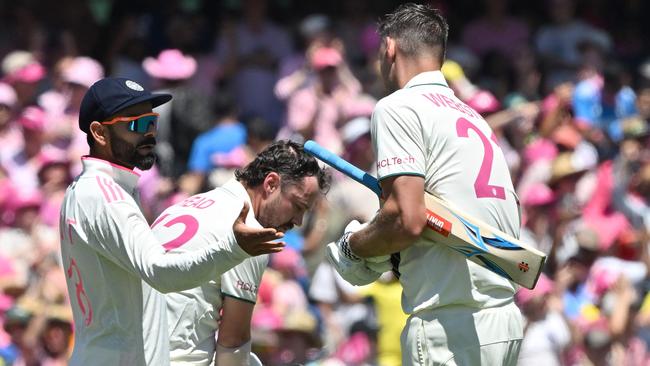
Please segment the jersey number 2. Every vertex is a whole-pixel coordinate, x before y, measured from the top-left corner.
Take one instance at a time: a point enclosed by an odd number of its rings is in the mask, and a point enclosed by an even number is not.
[[[473,130],[482,142],[484,150],[484,156],[480,167],[479,172],[474,184],[475,191],[477,198],[492,198],[505,199],[505,192],[504,187],[489,184],[490,177],[492,168],[494,151],[490,141],[477,127],[465,118],[459,118],[456,123],[456,129],[458,137],[469,137],[468,130]],[[493,141],[495,138],[493,134]]]
[[[163,247],[168,251],[180,247],[189,241],[197,232],[199,227],[199,223],[197,219],[190,215],[180,215],[169,220],[163,225],[166,227],[170,227],[177,224],[181,224],[185,227],[179,236],[163,244]],[[157,219],[151,226],[152,229],[161,222],[167,218],[170,214],[165,214]]]

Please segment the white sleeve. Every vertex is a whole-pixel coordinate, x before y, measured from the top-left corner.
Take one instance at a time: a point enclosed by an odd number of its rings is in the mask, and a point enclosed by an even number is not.
[[[89,232],[95,233],[96,238],[89,238],[89,243],[94,245],[105,256],[128,271],[140,276],[150,286],[163,293],[179,291],[196,287],[222,274],[250,256],[237,245],[233,231],[202,249],[183,253],[166,253],[160,242],[156,239],[147,222],[133,200],[123,200],[105,204],[98,217],[94,220]]]
[[[221,282],[221,291],[223,295],[228,296],[255,304],[257,299],[257,295],[262,276],[268,263],[268,255],[263,255],[249,258],[222,275]]]
[[[405,105],[389,105],[385,99],[378,103],[372,116],[371,127],[372,140],[377,159],[377,175],[379,180],[395,175],[415,175],[425,177],[426,161],[425,163],[424,139],[420,120],[416,112],[412,107]],[[431,123],[434,121],[425,121]]]

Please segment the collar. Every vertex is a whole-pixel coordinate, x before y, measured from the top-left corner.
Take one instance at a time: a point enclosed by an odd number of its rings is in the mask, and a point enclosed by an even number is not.
[[[108,175],[124,189],[128,192],[133,192],[137,185],[140,175],[135,171],[99,158],[88,156],[82,156],[83,173],[81,174],[92,172],[100,172]]]
[[[423,85],[436,85],[449,88],[449,87],[441,71],[437,70],[438,71],[433,71],[423,72],[413,77],[404,87],[404,89],[418,86]]]
[[[222,185],[222,187],[232,193],[232,194],[248,203],[251,208],[252,213],[252,202],[250,197],[245,187],[238,181],[234,177]]]

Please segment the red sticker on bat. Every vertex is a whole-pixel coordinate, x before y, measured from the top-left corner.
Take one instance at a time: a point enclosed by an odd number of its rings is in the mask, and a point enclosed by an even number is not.
[[[426,211],[427,221],[427,226],[433,230],[446,237],[448,237],[451,231],[452,227],[452,223],[431,211],[427,209]]]

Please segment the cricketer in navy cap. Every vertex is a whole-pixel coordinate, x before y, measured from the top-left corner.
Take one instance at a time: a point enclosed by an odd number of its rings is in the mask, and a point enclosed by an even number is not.
[[[128,79],[108,77],[100,80],[91,86],[84,96],[80,107],[79,122],[79,128],[87,134],[87,140],[90,147],[90,156],[106,160],[130,169],[136,167],[143,170],[151,168],[155,161],[155,155],[153,150],[156,144],[156,132],[158,120],[158,114],[153,112],[154,108],[171,100],[172,96],[168,94],[154,94],[144,88],[136,82]]]

